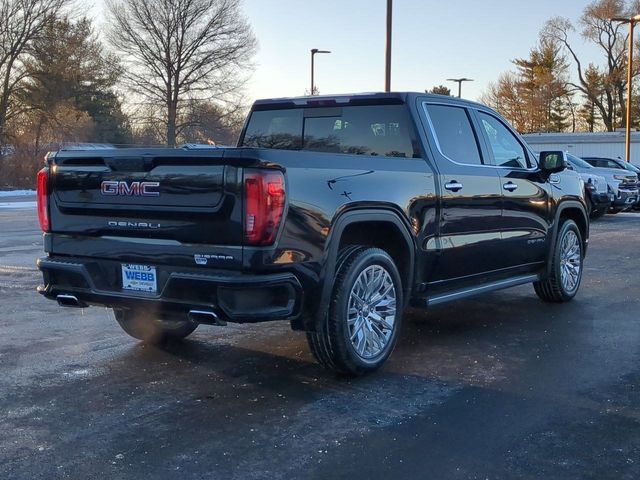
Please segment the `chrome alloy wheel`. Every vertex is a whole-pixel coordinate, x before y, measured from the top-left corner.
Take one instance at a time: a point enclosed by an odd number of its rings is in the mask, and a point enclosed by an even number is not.
[[[579,239],[575,232],[568,230],[562,239],[560,247],[560,275],[563,288],[568,292],[572,292],[577,288],[579,283],[582,263],[582,253]]]
[[[396,293],[392,278],[386,269],[379,265],[371,265],[359,274],[351,290],[349,298],[347,320],[350,339],[356,353],[363,359],[371,359],[382,353],[390,340],[394,331],[396,314]]]

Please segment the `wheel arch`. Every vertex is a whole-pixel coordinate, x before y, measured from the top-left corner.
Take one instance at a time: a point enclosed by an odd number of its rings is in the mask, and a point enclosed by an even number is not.
[[[400,272],[403,292],[404,308],[409,300],[414,280],[415,268],[416,243],[407,220],[390,208],[364,208],[344,211],[333,223],[325,247],[321,277],[322,281],[320,300],[312,320],[311,325],[307,325],[307,329],[315,330],[323,320],[328,307],[337,269],[338,253],[344,246],[358,244],[380,248],[386,251],[393,259]]]
[[[565,220],[570,219],[574,221],[578,227],[582,237],[583,247],[583,254],[586,254],[589,237],[589,220],[583,204],[577,201],[564,201],[558,205],[555,215],[554,224],[548,257],[546,265],[547,275],[552,266],[552,262],[558,233]]]

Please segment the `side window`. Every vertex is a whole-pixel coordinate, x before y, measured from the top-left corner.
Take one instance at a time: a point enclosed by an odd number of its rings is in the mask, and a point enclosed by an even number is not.
[[[476,137],[471,125],[467,112],[464,108],[450,106],[436,105],[426,105],[426,109],[431,120],[435,136],[441,153],[450,159],[458,163],[479,165],[483,164],[480,154]]]
[[[485,131],[489,144],[494,156],[496,166],[500,166],[518,168],[526,168],[528,167],[524,148],[517,139],[499,120],[492,116],[478,111],[480,121]]]
[[[607,164],[606,167],[611,168],[624,169],[619,164],[611,160],[607,160]]]

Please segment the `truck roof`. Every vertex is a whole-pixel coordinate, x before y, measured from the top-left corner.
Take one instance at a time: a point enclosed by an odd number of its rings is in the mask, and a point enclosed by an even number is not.
[[[408,103],[419,97],[425,97],[431,100],[447,100],[447,102],[470,106],[484,106],[478,103],[450,96],[417,92],[366,92],[360,93],[308,96],[288,97],[265,99],[259,99],[254,102],[253,107],[254,110],[278,108],[288,108],[304,106],[319,106],[352,105],[371,103],[387,103],[391,104]]]

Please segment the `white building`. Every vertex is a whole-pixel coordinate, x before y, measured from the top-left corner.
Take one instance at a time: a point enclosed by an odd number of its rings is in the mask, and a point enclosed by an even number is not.
[[[559,150],[567,152],[579,157],[586,156],[598,156],[608,158],[625,158],[625,132],[621,131],[614,132],[582,133],[539,133],[522,135],[535,151],[552,150]],[[631,161],[636,164],[640,164],[640,132],[631,132]]]

